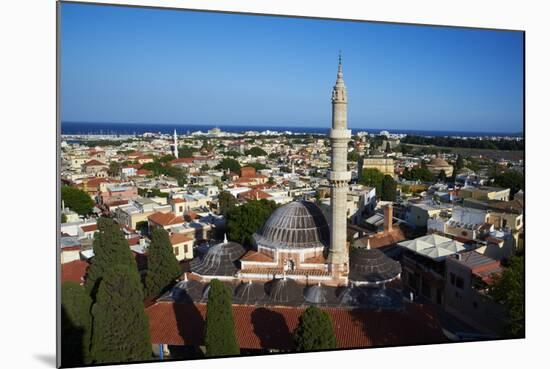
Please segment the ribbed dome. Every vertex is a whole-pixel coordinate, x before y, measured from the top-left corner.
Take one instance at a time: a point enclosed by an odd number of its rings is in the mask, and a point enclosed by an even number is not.
[[[195,258],[191,263],[191,270],[195,273],[200,275],[217,276],[233,276],[237,270],[237,262],[241,256],[245,254],[246,251],[243,246],[235,242],[223,242],[215,245],[209,248],[206,253],[202,258]]]
[[[179,302],[184,302],[189,303],[200,300],[202,296],[202,292],[204,288],[204,285],[197,281],[193,280],[187,280],[178,282],[173,288],[171,292],[170,296],[174,301]]]
[[[400,264],[396,261],[390,258],[378,249],[373,249],[359,248],[353,250],[350,254],[350,266],[349,279],[356,282],[370,283],[385,282],[391,281],[399,276],[402,270]]]
[[[328,224],[320,208],[313,203],[304,201],[292,202],[277,209],[265,223],[260,231],[254,235],[256,242],[264,246],[276,248],[301,248],[324,247],[329,244],[330,236]]]
[[[268,295],[268,301],[273,304],[298,304],[303,302],[302,288],[293,280],[289,278],[283,278],[279,279],[276,279],[266,283],[265,288]]]
[[[328,291],[323,285],[317,284],[319,285],[312,285],[305,288],[304,297],[307,302],[314,304],[324,304],[328,302]]]
[[[234,293],[234,297],[233,301],[236,303],[248,305],[254,304],[256,303],[265,297],[264,289],[264,285],[259,283],[249,282],[243,282],[237,286]]]

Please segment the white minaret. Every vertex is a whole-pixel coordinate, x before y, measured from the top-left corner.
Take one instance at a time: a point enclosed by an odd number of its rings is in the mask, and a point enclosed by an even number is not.
[[[174,148],[173,153],[174,151],[174,155],[177,159],[179,157],[178,153],[178,149],[177,136],[176,129],[174,129],[173,140],[174,138]]]
[[[331,157],[331,169],[328,174],[331,190],[331,205],[330,224],[331,242],[328,260],[330,269],[334,277],[341,276],[347,274],[349,258],[346,244],[347,238],[347,216],[346,212],[348,185],[351,178],[351,173],[347,169],[347,159],[348,143],[351,137],[351,130],[347,130],[347,97],[346,88],[344,84],[341,57],[340,55],[336,82],[333,88],[332,95],[332,127],[329,131],[329,136],[332,150]]]

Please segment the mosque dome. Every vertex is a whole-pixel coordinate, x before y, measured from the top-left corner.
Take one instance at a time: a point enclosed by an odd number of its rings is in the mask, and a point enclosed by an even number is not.
[[[349,279],[358,284],[372,284],[388,282],[398,277],[402,271],[399,263],[385,255],[382,251],[377,249],[355,248],[350,254]]]
[[[436,157],[432,159],[431,159],[428,165],[434,166],[441,167],[449,166],[449,163],[444,159],[440,157]]]
[[[243,282],[236,287],[234,294],[233,302],[240,304],[249,305],[254,304],[261,300],[265,297],[264,289],[264,285],[260,283],[248,282]]]
[[[316,248],[323,248],[329,245],[330,239],[330,233],[327,221],[320,208],[312,202],[302,201],[297,201],[284,205],[276,210],[265,223],[259,232],[254,235],[256,242],[261,245],[274,248],[291,249]]]
[[[177,283],[171,290],[170,296],[174,301],[179,302],[191,303],[194,301],[200,300],[202,296],[202,292],[204,288],[204,285],[197,281],[193,280],[188,280],[186,276],[186,279]]]
[[[199,275],[216,276],[233,276],[238,269],[237,264],[240,257],[244,255],[246,251],[243,246],[235,242],[227,242],[227,241],[215,245],[209,248],[208,249],[203,257],[194,259],[191,263],[191,271]]]
[[[265,284],[265,288],[268,295],[268,301],[272,304],[282,304],[286,305],[291,304],[299,304],[303,302],[303,296],[302,294],[303,288],[300,286],[293,280],[289,278],[282,278],[278,279],[275,279]]]
[[[304,292],[304,296],[305,300],[309,303],[316,304],[326,304],[329,299],[329,292],[326,287],[320,284],[315,285],[307,286]]]

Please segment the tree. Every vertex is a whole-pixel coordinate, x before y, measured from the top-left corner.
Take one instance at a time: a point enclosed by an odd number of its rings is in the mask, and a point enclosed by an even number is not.
[[[61,186],[61,198],[65,205],[80,215],[85,215],[89,214],[92,210],[94,206],[94,202],[90,196],[85,192],[79,189],[73,187],[67,186]]]
[[[397,187],[395,182],[393,178],[389,175],[385,175],[383,178],[381,186],[382,190],[381,191],[381,199],[384,201],[390,201],[395,202],[396,200],[397,193],[396,188]]]
[[[218,206],[220,214],[225,215],[223,216],[227,215],[228,211],[236,205],[237,201],[233,195],[227,191],[221,191],[218,196]]]
[[[100,283],[95,303],[92,308],[93,330],[91,352],[94,364],[127,362],[148,360],[152,357],[148,318],[144,309],[142,288],[139,275],[136,269],[127,265],[117,264],[106,272]]]
[[[122,167],[121,163],[115,161],[111,161],[109,164],[108,173],[110,176],[118,176],[120,172]]]
[[[386,142],[385,153],[390,153],[392,152],[391,145],[389,141]]]
[[[254,157],[263,156],[267,156],[267,152],[261,148],[256,146],[251,148],[250,149],[245,151],[245,155],[250,155]]]
[[[94,236],[93,246],[94,256],[91,261],[86,277],[85,286],[86,290],[94,300],[100,282],[104,275],[115,266],[120,265],[124,265],[137,270],[137,265],[129,247],[128,243],[118,225],[111,219],[102,217],[98,221],[98,231]]]
[[[91,327],[91,318],[90,311],[92,300],[83,287],[76,282],[68,281],[61,284],[61,306],[62,310],[61,323],[61,342],[62,348],[61,353],[63,366],[79,366],[91,363],[90,353]]]
[[[66,223],[67,221],[67,217],[63,212],[61,215],[61,223]]]
[[[179,147],[178,148],[178,157],[181,158],[188,158],[192,157],[195,150],[194,149],[187,146],[181,146]]]
[[[362,169],[361,177],[358,182],[361,184],[376,188],[376,192],[380,197],[382,190],[382,181],[384,177],[383,173],[377,169],[373,168]]]
[[[501,187],[506,188],[510,188],[510,195],[511,197],[520,190],[524,190],[524,176],[520,172],[514,171],[508,171],[508,172],[497,174],[494,178],[494,184]]]
[[[240,243],[246,247],[250,247],[252,244],[252,236],[265,222],[271,214],[278,206],[272,201],[262,199],[260,200],[251,200],[240,206],[236,206],[230,209],[227,214],[228,238],[232,241]]]
[[[441,170],[438,175],[438,180],[442,182],[445,182],[447,178],[446,174],[444,170]]]
[[[230,158],[225,158],[214,168],[218,170],[223,169],[228,169],[232,172],[237,173],[239,172],[241,167],[238,161],[234,159]]]
[[[231,293],[228,287],[224,286],[219,280],[213,279],[210,283],[210,288],[208,294],[205,328],[205,336],[206,356],[210,357],[234,355],[238,355],[240,351],[236,338],[232,311],[231,298]]]
[[[329,349],[334,349],[337,345],[330,316],[328,313],[314,306],[309,306],[299,318],[299,323],[293,333],[295,345],[297,351],[307,351]]]
[[[457,157],[455,164],[455,168],[458,170],[464,168],[464,160],[462,156],[462,155],[459,154]]]
[[[151,243],[148,249],[148,268],[145,280],[146,297],[150,297],[157,296],[173,283],[175,279],[181,275],[181,271],[178,260],[174,254],[170,239],[167,231],[161,228],[157,228],[153,231]]]
[[[354,150],[350,152],[349,151],[347,156],[348,162],[358,162],[359,158],[359,154],[358,154],[357,150]]]
[[[509,260],[508,265],[504,270],[500,276],[496,276],[489,288],[489,295],[496,301],[504,304],[507,312],[508,318],[506,329],[507,335],[514,338],[525,337],[525,308],[524,304],[525,298],[525,289],[524,272],[525,262],[523,256],[512,256]]]

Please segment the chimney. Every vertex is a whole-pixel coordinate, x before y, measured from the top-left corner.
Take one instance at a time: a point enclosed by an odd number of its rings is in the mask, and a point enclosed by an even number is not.
[[[393,207],[391,203],[384,208],[384,232],[391,232],[392,230],[393,216]]]

